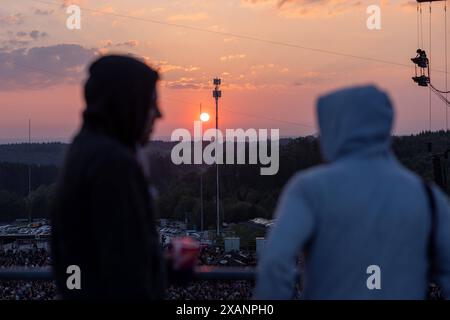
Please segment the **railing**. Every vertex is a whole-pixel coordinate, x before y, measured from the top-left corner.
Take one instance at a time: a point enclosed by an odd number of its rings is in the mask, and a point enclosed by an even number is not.
[[[254,281],[256,277],[256,271],[254,267],[225,267],[205,266],[201,266],[196,268],[194,276],[196,280],[247,280]]]
[[[9,269],[0,269],[0,280],[23,280],[27,281],[48,280],[53,280],[53,276],[52,272],[50,268],[35,268],[31,269],[15,268]]]
[[[255,268],[251,267],[226,267],[204,266],[200,266],[195,269],[194,276],[194,280],[224,280],[228,281],[233,280],[255,280]],[[22,269],[14,268],[16,269],[0,269],[0,280],[23,280],[28,281],[49,280],[53,280],[53,276],[51,268],[44,268]]]

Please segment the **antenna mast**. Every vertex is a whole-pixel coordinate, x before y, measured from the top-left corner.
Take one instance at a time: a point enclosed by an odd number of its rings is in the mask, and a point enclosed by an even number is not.
[[[31,198],[31,163],[32,162],[28,161],[28,207],[28,219],[30,224],[31,222],[31,205],[32,207]],[[29,119],[28,128],[28,149],[30,156],[31,154],[31,119]]]

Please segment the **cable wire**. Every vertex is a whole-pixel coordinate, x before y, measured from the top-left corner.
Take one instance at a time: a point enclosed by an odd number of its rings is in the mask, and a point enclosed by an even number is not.
[[[254,36],[222,31],[212,30],[194,26],[168,22],[154,19],[144,18],[122,14],[109,12],[82,6],[78,6],[83,10],[90,12],[122,18],[126,18],[138,21],[146,22],[180,28],[201,32],[221,35],[224,36],[231,37],[274,45],[316,52],[325,54],[338,56],[374,62],[411,68],[411,65],[372,57],[363,56],[330,50],[319,48],[311,47],[293,43],[289,43],[270,39],[261,38]],[[50,5],[56,5],[60,6],[64,4],[63,2],[58,2],[39,0],[29,0],[35,2]],[[446,72],[442,70],[433,70],[440,73]],[[423,34],[422,36],[422,43],[423,41]]]
[[[313,125],[309,124],[302,123],[296,122],[270,117],[241,112],[240,111],[236,111],[232,109],[224,107],[221,107],[221,110],[223,110],[228,113],[230,113],[256,118],[273,121],[287,124],[301,127],[310,128],[315,128]],[[191,105],[196,105],[193,102],[181,99],[175,98],[169,97],[171,98],[162,97],[163,100],[179,102],[184,103]],[[205,108],[212,109],[211,107],[203,107]]]
[[[443,94],[438,91],[432,86],[431,85],[429,86],[431,90],[435,93],[437,97],[443,101],[446,105],[446,107],[449,107],[449,103],[450,103]]]
[[[430,0],[429,5],[429,70],[431,70],[432,52],[432,3]],[[430,85],[429,88],[429,130],[432,131],[432,89]],[[429,73],[428,75],[431,80],[431,74]]]
[[[449,94],[448,87],[448,45],[447,24],[447,0],[445,2],[444,10],[445,12],[445,29],[444,33],[445,41],[445,72],[446,70],[445,77],[445,96],[447,103],[446,107],[447,106],[448,108],[448,92]],[[448,109],[447,107],[446,110],[446,115],[445,113],[446,119],[446,130],[450,129],[449,128],[448,123]]]
[[[422,7],[422,3],[420,3],[420,23],[421,39],[421,48],[425,47],[424,46],[423,39],[424,39],[423,34],[423,22]]]
[[[420,15],[419,8],[419,4],[418,2],[416,6],[417,10],[416,14],[417,34],[417,48],[420,48]]]
[[[309,124],[300,123],[286,120],[280,119],[264,116],[257,115],[249,113],[245,113],[233,110],[225,107],[220,108],[227,112],[242,115],[249,117],[258,118],[278,122],[306,128],[314,128],[314,126]],[[18,67],[35,71],[43,73],[46,73],[65,78],[65,75],[58,73],[34,67],[24,65],[20,65],[14,62],[11,63]],[[176,101],[193,105],[195,104],[193,102],[175,98],[170,98],[162,97],[162,99],[170,101]]]

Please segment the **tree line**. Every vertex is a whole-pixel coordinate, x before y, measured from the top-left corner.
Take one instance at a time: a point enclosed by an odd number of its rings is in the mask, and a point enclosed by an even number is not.
[[[306,169],[321,163],[320,148],[316,137],[309,136],[286,140],[280,147],[280,164],[278,174],[271,176],[260,176],[260,165],[220,165],[220,174],[221,220],[228,223],[246,221],[255,217],[272,218],[279,194],[286,183],[297,171]],[[190,227],[200,227],[200,186],[202,180],[204,223],[205,227],[213,228],[216,221],[216,206],[215,202],[216,186],[216,166],[200,165],[185,165],[177,166],[171,163],[169,152],[154,152],[150,157],[151,181],[157,191],[155,204],[159,217],[188,221]],[[59,169],[59,165],[31,165],[31,192],[28,196],[28,165],[10,162],[0,162],[0,221],[7,222],[19,218],[27,218],[30,212],[32,217],[49,217],[53,197]],[[393,137],[393,149],[400,161],[407,167],[426,179],[433,180],[431,157],[432,153],[440,153],[450,148],[450,131],[439,131],[437,132],[423,132],[416,135]],[[164,143],[159,141],[158,147],[164,150]]]

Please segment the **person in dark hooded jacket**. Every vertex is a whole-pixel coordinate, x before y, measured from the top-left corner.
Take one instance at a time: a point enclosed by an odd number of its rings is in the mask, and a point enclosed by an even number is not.
[[[164,271],[159,241],[155,227],[155,220],[151,197],[148,191],[148,184],[136,156],[137,146],[148,141],[155,120],[161,116],[156,102],[156,85],[159,75],[145,64],[131,57],[119,56],[104,56],[91,64],[84,92],[87,106],[83,114],[83,124],[68,151],[58,185],[52,219],[52,252],[54,274],[62,299],[108,299],[112,298],[141,299],[161,299],[164,295]],[[81,289],[69,289],[67,268],[73,264],[80,268]]]
[[[316,110],[320,132],[320,147],[326,163],[296,174],[285,187],[280,198],[275,215],[277,220],[271,231],[259,262],[255,299],[292,299],[296,278],[297,257],[302,251],[305,255],[305,267],[301,276],[303,283],[302,298],[316,300],[369,299],[426,299],[429,281],[435,281],[440,287],[444,296],[450,299],[450,208],[448,197],[435,186],[428,186],[428,192],[422,179],[401,165],[391,149],[391,134],[395,111],[388,95],[373,85],[345,88],[321,97],[318,101]]]

